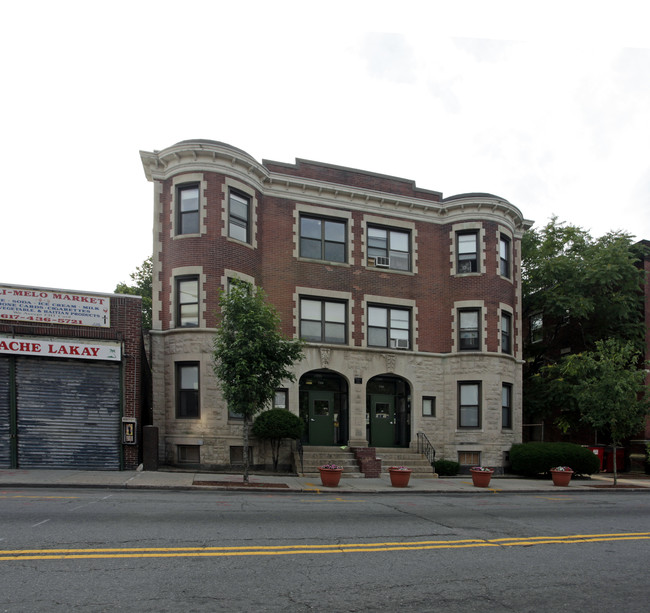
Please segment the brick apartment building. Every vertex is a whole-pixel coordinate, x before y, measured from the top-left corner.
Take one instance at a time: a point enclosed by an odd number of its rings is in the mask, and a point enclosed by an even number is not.
[[[141,297],[73,291],[2,284],[0,288],[0,468],[63,468],[105,470],[136,469],[141,460],[140,432],[144,415],[141,407],[147,400],[148,364],[143,352]]]
[[[280,314],[284,334],[307,340],[305,359],[296,365],[297,381],[277,390],[274,404],[301,415],[306,425],[304,445],[367,447],[414,447],[418,432],[426,435],[441,457],[469,465],[504,466],[510,445],[521,441],[521,324],[520,239],[530,224],[510,202],[490,194],[473,193],[444,198],[441,193],[419,188],[410,180],[300,159],[293,164],[256,160],[243,151],[220,142],[192,139],[155,152],[140,152],[146,178],[154,183],[154,258],[152,351],[153,421],[160,431],[160,458],[163,463],[226,467],[241,458],[241,420],[224,405],[213,371],[212,354],[219,290],[227,288],[229,279],[239,278],[262,287]],[[263,446],[253,446],[253,464],[263,463]]]

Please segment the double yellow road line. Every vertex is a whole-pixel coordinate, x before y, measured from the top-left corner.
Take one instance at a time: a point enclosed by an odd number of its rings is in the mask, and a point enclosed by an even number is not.
[[[557,544],[575,544],[638,540],[650,540],[650,532],[631,533],[544,536],[517,538],[447,540],[420,541],[313,545],[250,546],[246,547],[181,547],[159,548],[123,548],[0,550],[0,561],[91,559],[136,558],[193,557],[264,556],[387,552],[396,551],[414,551],[438,549],[527,546]]]

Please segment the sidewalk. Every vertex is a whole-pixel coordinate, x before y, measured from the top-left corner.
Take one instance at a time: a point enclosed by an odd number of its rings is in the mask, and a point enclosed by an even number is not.
[[[551,480],[518,478],[513,476],[493,477],[488,489],[474,487],[470,476],[446,477],[434,479],[412,478],[407,488],[393,488],[387,475],[375,479],[355,478],[342,478],[337,488],[327,488],[322,486],[318,477],[305,477],[285,475],[250,475],[248,484],[244,484],[242,474],[204,473],[168,471],[110,471],[1,469],[0,474],[0,488],[45,487],[135,489],[197,490],[265,492],[297,492],[349,494],[398,493],[456,494],[461,493],[548,493],[624,491],[650,491],[650,476],[623,473],[619,476],[617,489],[612,488],[614,475],[602,473],[587,479],[573,479],[568,487],[555,487]]]

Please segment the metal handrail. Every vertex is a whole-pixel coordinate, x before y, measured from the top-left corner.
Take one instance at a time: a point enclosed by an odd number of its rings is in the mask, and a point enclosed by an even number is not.
[[[418,453],[424,454],[426,456],[432,467],[435,467],[435,459],[436,453],[435,449],[424,432],[417,432],[417,443]]]

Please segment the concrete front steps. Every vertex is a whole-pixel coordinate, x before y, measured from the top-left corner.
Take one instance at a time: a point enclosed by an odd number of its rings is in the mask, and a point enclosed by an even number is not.
[[[350,477],[354,478],[364,477],[359,470],[358,464],[354,455],[348,447],[310,446],[303,446],[303,454],[302,471],[298,452],[294,452],[294,459],[297,472],[303,476],[308,477],[319,477],[319,472],[318,467],[327,464],[335,464],[343,467],[342,477],[346,478]]]
[[[342,478],[363,478],[364,474],[360,471],[359,464],[354,453],[347,447],[311,446],[303,446],[303,455],[302,470],[298,451],[294,452],[294,463],[298,474],[307,477],[319,477],[318,467],[327,464],[335,464],[343,467]],[[381,461],[381,472],[387,474],[389,466],[406,466],[412,470],[411,478],[432,478],[437,477],[433,468],[424,455],[407,448],[376,448],[376,458]]]
[[[376,448],[376,458],[382,460],[382,473],[387,474],[390,466],[405,466],[412,470],[411,478],[431,478],[438,477],[426,456],[414,450],[403,448]]]

